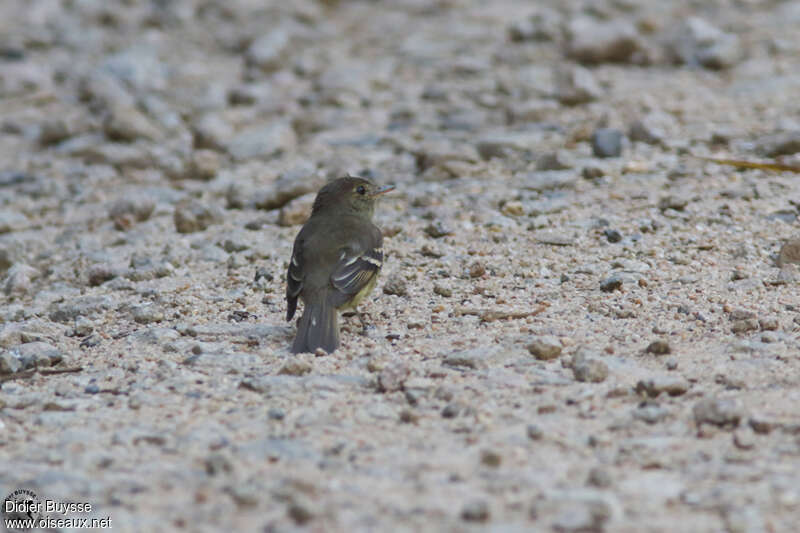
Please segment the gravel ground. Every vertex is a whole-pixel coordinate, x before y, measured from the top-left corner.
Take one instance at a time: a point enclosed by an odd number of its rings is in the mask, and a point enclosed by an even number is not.
[[[736,168],[696,156],[800,163],[800,3],[770,0],[545,2],[456,0],[341,1],[181,0],[4,0],[0,13],[0,490],[31,489],[42,499],[90,503],[93,511],[72,517],[110,517],[115,531],[437,531],[790,532],[800,523],[800,273],[799,174]],[[341,349],[330,355],[288,354],[295,327],[285,321],[284,278],[292,242],[321,183],[349,172],[398,186],[378,207],[376,222],[385,232],[386,267],[362,317],[344,318]]]

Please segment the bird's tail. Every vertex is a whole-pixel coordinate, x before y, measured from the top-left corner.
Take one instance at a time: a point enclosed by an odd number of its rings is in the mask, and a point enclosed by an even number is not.
[[[298,322],[297,333],[291,349],[292,353],[314,352],[317,348],[321,348],[330,353],[336,350],[339,345],[338,313],[326,295],[318,298],[308,298],[302,315]]]

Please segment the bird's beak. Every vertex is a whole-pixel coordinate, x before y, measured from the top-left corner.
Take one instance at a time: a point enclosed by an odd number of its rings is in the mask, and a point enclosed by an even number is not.
[[[395,186],[391,185],[387,185],[378,188],[370,195],[374,197],[382,195],[395,189]]]

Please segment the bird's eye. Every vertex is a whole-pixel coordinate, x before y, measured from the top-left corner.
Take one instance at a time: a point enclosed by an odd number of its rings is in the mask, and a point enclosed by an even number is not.
[[[360,186],[358,186],[356,190],[359,193],[357,194],[364,195],[366,192],[366,188],[362,185]]]

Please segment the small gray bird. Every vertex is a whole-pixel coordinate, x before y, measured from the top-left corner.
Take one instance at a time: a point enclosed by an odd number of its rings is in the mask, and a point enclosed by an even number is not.
[[[374,288],[383,262],[382,233],[371,221],[377,196],[395,189],[391,186],[378,187],[368,179],[350,176],[337,179],[325,185],[317,194],[310,217],[296,237],[287,274],[287,320],[291,320],[296,310],[298,297],[303,298],[304,311],[298,322],[297,332],[291,349],[292,353],[313,352],[320,348],[331,354],[339,345],[338,311],[355,308]]]

